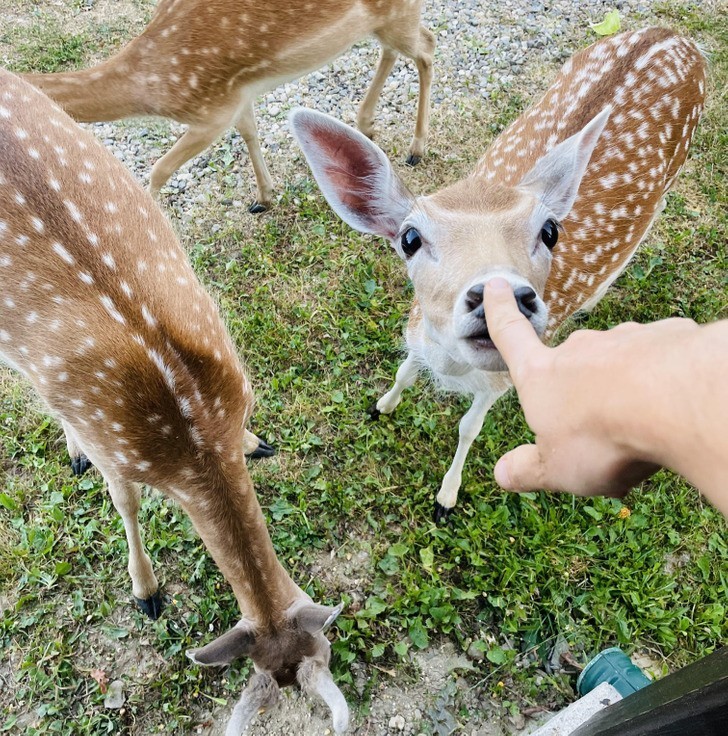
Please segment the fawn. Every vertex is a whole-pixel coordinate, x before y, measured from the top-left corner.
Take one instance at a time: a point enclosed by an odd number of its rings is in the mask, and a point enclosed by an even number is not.
[[[435,39],[420,23],[421,0],[311,0],[265,4],[251,0],[160,0],[149,26],[112,58],[90,69],[66,73],[21,75],[56,101],[78,122],[107,121],[144,114],[166,117],[188,125],[187,131],[152,168],[149,190],[156,195],[175,170],[206,148],[228,128],[235,125],[245,141],[256,177],[257,197],[249,209],[253,214],[267,210],[272,200],[273,184],[262,154],[254,116],[255,97],[327,64],[357,42],[373,35],[381,42],[382,53],[374,78],[358,112],[358,127],[366,134],[372,136],[375,106],[399,52],[416,61],[419,77],[419,100],[415,132],[407,162],[414,166],[423,156],[428,127],[430,90]]]
[[[666,29],[649,28],[601,40],[570,58],[541,99],[512,123],[490,146],[471,175],[429,196],[411,196],[380,149],[360,134],[327,116],[302,109],[291,113],[291,125],[323,193],[336,213],[354,229],[386,237],[405,263],[416,292],[406,332],[408,355],[398,370],[394,387],[377,401],[374,416],[392,412],[421,369],[427,369],[444,389],[474,396],[472,406],[460,421],[458,449],[436,497],[435,520],[446,519],[456,503],[464,462],[491,405],[511,386],[505,366],[489,338],[482,302],[484,285],[493,276],[504,276],[513,287],[519,308],[542,338],[548,339],[570,314],[594,306],[625,267],[664,205],[664,197],[683,165],[703,107],[707,64],[693,43]]]
[[[298,682],[307,690],[319,693],[332,708],[335,729],[341,733],[348,725],[348,708],[329,671],[330,645],[323,633],[342,609],[314,604],[286,573],[277,558],[245,464],[244,449],[255,446],[255,437],[245,429],[253,406],[253,392],[214,303],[196,277],[174,233],[158,207],[117,160],[36,88],[0,69],[0,358],[25,375],[62,423],[72,458],[88,457],[105,478],[114,504],[123,519],[129,548],[129,570],[134,595],[145,613],[156,619],[161,609],[159,586],[139,532],[140,483],[149,483],[179,503],[186,511],[234,592],[244,617],[234,628],[189,656],[201,664],[219,664],[247,654],[255,662],[257,674],[235,710],[228,733],[239,733],[261,703],[272,701],[279,687]]]

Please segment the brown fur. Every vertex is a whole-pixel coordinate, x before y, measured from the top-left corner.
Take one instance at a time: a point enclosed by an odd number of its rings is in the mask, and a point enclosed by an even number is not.
[[[141,191],[125,168],[43,96],[5,71],[0,76],[0,258],[11,259],[12,267],[0,268],[0,349],[4,358],[26,375],[57,416],[71,426],[80,446],[107,477],[151,484],[182,503],[238,597],[242,609],[266,628],[281,623],[285,609],[302,594],[277,562],[242,454],[243,432],[252,407],[253,394],[215,306],[195,276],[173,232],[157,206]],[[123,325],[103,305],[101,298],[107,298]],[[143,318],[143,307],[154,321]]]
[[[575,55],[564,67],[543,97],[500,135],[479,162],[475,174],[508,185],[516,185],[538,159],[559,142],[578,131],[607,104],[614,106],[609,121],[593,154],[573,208],[564,222],[544,296],[550,311],[549,332],[598,294],[623,268],[651,224],[663,196],[682,167],[703,106],[706,65],[696,46],[667,29],[651,28],[637,34],[626,33],[600,41]],[[580,92],[580,73],[594,83],[572,111],[568,108]],[[672,47],[657,51],[642,70],[636,66],[642,56],[667,41]],[[633,38],[637,39],[621,57],[616,51]],[[675,74],[680,80],[661,86],[668,74]],[[661,171],[652,173],[661,161],[658,150],[668,164]],[[615,177],[612,187],[605,187],[603,177]],[[640,181],[653,188],[652,192],[637,188]],[[625,83],[631,73],[636,81],[630,85]],[[608,71],[603,67],[607,60],[614,65]],[[617,95],[624,88],[623,98]]]

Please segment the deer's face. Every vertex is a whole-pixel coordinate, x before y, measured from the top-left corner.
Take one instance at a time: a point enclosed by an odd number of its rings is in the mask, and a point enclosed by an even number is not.
[[[547,308],[542,298],[551,263],[551,251],[558,233],[555,216],[528,192],[501,186],[487,186],[479,179],[471,178],[460,182],[429,197],[418,198],[392,241],[397,252],[405,262],[417,296],[427,336],[446,350],[453,360],[486,370],[504,369],[499,355],[490,339],[482,303],[484,284],[495,276],[503,277],[512,285],[520,309],[540,336],[547,326]]]
[[[342,605],[334,608],[313,604],[309,599],[302,597],[288,608],[275,626],[259,627],[253,621],[243,618],[235,627],[200,649],[186,652],[191,659],[201,665],[225,665],[245,655],[253,660],[256,671],[235,707],[227,733],[241,733],[261,707],[272,704],[276,700],[280,688],[297,684],[305,691],[319,695],[331,709],[335,733],[342,733],[348,728],[349,712],[345,699],[333,680],[329,669],[330,647],[325,632],[342,610]]]
[[[605,108],[577,133],[559,143],[535,162],[516,187],[485,183],[481,178],[472,176],[428,197],[414,198],[395,173],[383,152],[359,133],[325,115],[306,110],[293,111],[291,118],[293,131],[327,200],[341,217],[354,228],[388,238],[406,263],[419,300],[427,336],[445,349],[453,360],[487,370],[504,370],[504,363],[490,340],[482,305],[483,284],[490,278],[501,275],[511,282],[520,308],[539,335],[543,333],[548,319],[542,297],[551,261],[549,244],[553,247],[558,235],[558,221],[568,216],[595,145],[609,117],[610,108]]]
[[[306,687],[306,673],[318,668],[328,669],[330,657],[330,643],[322,632],[309,633],[294,626],[271,635],[257,635],[247,655],[253,660],[257,671],[271,677],[279,687],[286,687],[296,684]]]

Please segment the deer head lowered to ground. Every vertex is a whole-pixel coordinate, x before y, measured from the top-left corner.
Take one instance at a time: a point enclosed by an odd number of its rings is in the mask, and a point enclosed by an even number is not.
[[[251,387],[212,299],[201,286],[171,228],[157,206],[119,162],[45,96],[19,78],[0,70],[0,358],[23,374],[61,420],[72,458],[88,457],[101,472],[124,523],[129,549],[129,568],[134,596],[149,615],[156,619],[162,606],[158,583],[139,532],[140,482],[156,487],[183,506],[234,592],[244,617],[236,627],[190,656],[201,664],[220,664],[244,655],[252,658],[258,672],[235,712],[228,734],[239,733],[261,703],[271,701],[279,687],[296,682],[323,697],[332,709],[335,730],[346,730],[349,709],[329,672],[330,645],[323,632],[341,610],[314,604],[278,563],[247,469],[243,448],[255,445],[255,437],[245,429],[254,404]]]
[[[419,100],[415,132],[407,161],[414,166],[422,157],[427,136],[434,36],[420,24],[420,0],[291,0],[284,2],[245,0],[160,0],[148,28],[110,59],[90,69],[67,73],[22,75],[54,99],[78,122],[106,121],[142,115],[167,117],[190,126],[169,152],[153,165],[149,188],[154,195],[180,166],[212,144],[228,127],[235,126],[245,140],[256,177],[257,196],[249,211],[262,212],[271,204],[273,184],[260,147],[254,115],[255,97],[330,62],[357,42],[374,35],[383,49],[375,76],[358,112],[358,126],[366,135],[372,135],[375,106],[399,52],[416,61],[419,77]]]
[[[510,385],[505,366],[489,338],[482,301],[485,282],[497,275],[511,282],[520,309],[544,340],[573,312],[594,306],[628,263],[663,205],[663,199],[683,164],[703,106],[706,63],[693,43],[666,29],[650,28],[603,39],[570,58],[541,100],[525,112],[494,141],[470,176],[429,196],[412,196],[392,169],[384,154],[362,135],[327,116],[307,110],[293,111],[291,125],[325,197],[339,216],[356,229],[388,238],[406,265],[416,293],[406,332],[408,356],[397,372],[395,386],[376,403],[375,415],[392,412],[421,369],[427,369],[444,389],[474,395],[473,404],[460,422],[458,449],[437,496],[435,518],[445,519],[456,503],[464,461],[491,405]]]

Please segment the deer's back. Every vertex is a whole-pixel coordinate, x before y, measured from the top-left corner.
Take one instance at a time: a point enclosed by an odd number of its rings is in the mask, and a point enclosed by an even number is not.
[[[27,376],[55,412],[75,426],[83,437],[126,473],[162,461],[180,464],[201,451],[212,451],[238,441],[251,403],[250,389],[214,304],[193,273],[185,254],[160,210],[119,162],[46,97],[11,74],[0,71],[0,356]]]
[[[684,162],[703,106],[705,86],[705,62],[697,48],[689,41],[668,30],[653,28],[619,35],[595,43],[569,60],[540,101],[523,114],[496,139],[476,167],[475,175],[515,185],[548,150],[577,131],[609,104],[613,107],[610,118],[591,159],[572,211],[562,224],[565,228],[553,253],[554,260],[545,295],[550,311],[549,327],[551,331],[570,314],[602,293],[628,262],[657,212],[661,201]]]
[[[208,0],[204,2],[169,0],[160,4],[149,26],[109,64],[100,66],[98,72],[117,79],[120,72],[132,79],[141,110],[191,123],[205,120],[219,108],[228,108],[237,90],[247,85],[256,94],[322,66],[358,41],[404,18],[419,17],[419,2],[410,3],[405,0],[358,0],[309,0],[280,3],[251,0]]]

